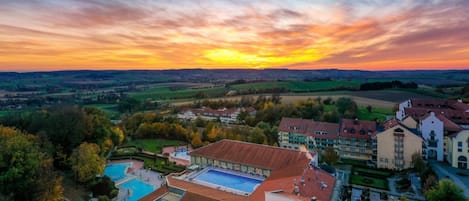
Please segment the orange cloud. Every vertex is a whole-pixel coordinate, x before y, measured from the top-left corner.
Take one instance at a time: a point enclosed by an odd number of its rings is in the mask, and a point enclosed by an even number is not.
[[[296,2],[287,5],[277,1],[252,1],[242,4],[235,1],[180,1],[177,5],[166,2],[137,2],[130,4],[126,1],[62,1],[8,2],[0,6],[0,71],[18,71],[68,69],[161,69],[184,68],[261,68],[282,67],[308,69],[331,68],[378,70],[392,69],[469,68],[467,56],[469,44],[469,26],[465,25],[468,17],[469,4],[465,1],[420,3],[407,1],[370,3],[363,2],[335,3],[318,3]]]

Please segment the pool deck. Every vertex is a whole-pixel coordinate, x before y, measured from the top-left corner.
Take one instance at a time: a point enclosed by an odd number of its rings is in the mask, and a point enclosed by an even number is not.
[[[184,177],[183,177],[185,180],[193,183],[202,185],[210,187],[214,189],[220,190],[222,191],[234,193],[236,194],[245,196],[250,194],[255,191],[255,190],[260,184],[253,188],[255,189],[251,192],[247,192],[228,187],[226,186],[215,184],[197,179],[197,177],[209,171],[210,170],[215,170],[217,171],[235,175],[252,179],[258,180],[262,182],[266,179],[263,177],[257,176],[241,172],[231,170],[212,167],[208,167],[198,171],[189,173]]]
[[[136,170],[143,169],[144,165],[145,164],[141,161],[135,160],[113,160],[107,163],[109,164],[113,164],[128,163],[132,164],[132,166],[128,168],[126,173],[129,174],[130,174]]]
[[[170,146],[168,147],[164,147],[162,151],[163,154],[167,153],[169,157],[168,158],[169,161],[174,162],[179,165],[187,166],[190,165],[190,160],[185,160],[180,158],[172,157],[171,154],[175,152],[177,149],[181,148],[185,148],[189,152],[193,150],[192,147],[188,146]]]
[[[138,179],[142,181],[151,185],[153,185],[155,190],[161,187],[164,180],[164,178],[160,173],[149,170],[142,168],[144,167],[143,162],[135,160],[115,160],[108,163],[109,164],[127,163],[131,163],[133,165],[127,169],[127,177],[118,182],[120,183],[115,185],[117,186],[121,189],[119,186],[123,183],[124,183],[133,179]],[[125,200],[128,198],[128,191],[124,190],[120,190],[116,200],[118,201]]]

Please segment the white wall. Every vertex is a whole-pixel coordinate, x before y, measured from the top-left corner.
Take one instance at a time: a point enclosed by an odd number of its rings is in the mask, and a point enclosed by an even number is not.
[[[429,139],[430,139],[430,135],[431,131],[434,131],[435,135],[435,139],[438,140],[436,148],[430,147],[429,147],[427,143],[427,157],[429,156],[430,150],[433,150],[437,152],[437,160],[439,161],[443,161],[444,159],[444,145],[443,147],[444,139],[444,129],[443,122],[438,119],[432,111],[429,116],[421,121],[420,124],[420,130],[425,141]]]

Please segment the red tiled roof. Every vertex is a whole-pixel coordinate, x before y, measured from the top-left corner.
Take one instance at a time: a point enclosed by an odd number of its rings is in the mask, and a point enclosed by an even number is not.
[[[411,99],[412,108],[413,107],[417,108],[438,109],[446,109],[459,110],[466,111],[464,110],[469,110],[469,105],[460,102],[455,100],[439,99],[429,99],[413,98],[415,99]]]
[[[426,114],[430,112],[434,112],[436,114],[441,114],[443,115],[455,123],[460,124],[469,124],[469,113],[464,111],[448,109],[435,109],[421,108],[417,108],[411,107],[413,108],[405,108],[405,114],[411,116],[416,119],[422,119]]]
[[[300,162],[309,161],[306,155],[308,153],[276,147],[256,144],[225,139],[208,145],[190,152],[189,154],[202,156],[208,158],[247,165],[255,167],[268,169],[272,170],[282,168]]]
[[[319,169],[311,168],[306,164],[297,164],[286,168],[274,171],[271,176],[260,185],[250,196],[250,200],[261,201],[265,200],[265,192],[269,192],[276,191],[284,196],[285,196],[299,200],[310,200],[314,195],[318,201],[330,201],[335,183],[335,177]],[[299,195],[295,194],[294,189],[294,182],[295,180],[299,187]],[[302,175],[305,182],[303,186],[301,181]],[[325,188],[321,188],[321,184],[325,184]]]
[[[144,198],[139,199],[139,201],[152,201],[162,196],[167,193],[168,193],[168,189],[167,186],[162,186],[162,187],[149,194],[148,195],[143,197]]]
[[[436,117],[443,122],[444,126],[444,129],[448,131],[457,132],[463,129],[458,125],[452,121],[450,120],[445,116],[441,114],[436,114]]]
[[[411,116],[416,119],[422,119],[427,113],[431,111],[437,114],[441,114],[445,116],[449,120],[457,124],[469,124],[469,109],[469,105],[454,100],[436,99],[411,99],[412,107],[405,109],[405,114]]]
[[[247,197],[219,190],[205,186],[193,183],[178,179],[172,177],[172,175],[168,175],[167,177],[168,185],[171,186],[182,189],[186,191],[186,195],[189,191],[191,193],[188,198],[183,198],[186,200],[192,200],[189,198],[194,198],[196,197],[203,201],[204,200],[210,201],[213,200],[236,201],[247,200]],[[197,200],[199,199],[194,199]]]
[[[282,118],[279,127],[279,131],[296,133],[300,134],[304,134],[310,136],[314,136],[315,138],[326,139],[336,139],[338,136],[339,128],[339,124],[334,123],[322,122],[317,122],[310,120],[303,119],[297,118]],[[322,133],[324,134],[319,134],[318,132]]]
[[[203,195],[197,194],[189,191],[187,192],[186,192],[180,201],[217,201],[217,199],[212,198],[211,195]]]
[[[373,121],[364,120],[342,119],[341,122],[340,130],[339,135],[340,137],[353,138],[366,139],[370,139],[377,134],[377,123]]]
[[[389,120],[385,122],[384,123],[383,125],[385,130],[386,130],[395,126],[399,124],[399,123],[396,119],[392,119],[390,120]]]

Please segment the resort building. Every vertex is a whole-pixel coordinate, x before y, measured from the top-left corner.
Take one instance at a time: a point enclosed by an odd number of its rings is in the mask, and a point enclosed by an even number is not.
[[[391,120],[384,123],[385,130],[381,132],[376,135],[377,149],[377,167],[382,168],[396,170],[400,170],[410,168],[412,167],[412,155],[418,153],[416,154],[421,154],[422,150],[422,146],[423,141],[421,137],[417,134],[415,129],[411,129],[400,123],[396,120]]]
[[[384,128],[374,121],[362,120],[342,119],[340,124],[339,139],[339,149],[340,157],[345,158],[357,160],[372,161],[376,161],[376,153],[373,151],[376,145],[374,140],[377,133],[382,131]]]
[[[193,109],[185,109],[176,115],[180,119],[188,120],[190,121],[194,120],[198,117],[199,117],[205,120],[218,120],[223,123],[232,124],[240,123],[239,122],[238,117],[241,112],[245,111],[249,113],[249,115],[255,115],[256,111],[255,109],[251,107],[247,108],[233,108],[229,109],[225,108],[221,109],[214,109],[203,107],[205,108]]]
[[[447,143],[448,145],[448,151],[447,160],[451,166],[458,168],[467,169],[469,169],[468,163],[469,155],[469,130],[464,130],[457,133],[447,137],[449,138],[449,139]]]
[[[170,189],[179,189],[183,191],[181,200],[190,200],[184,197],[189,195],[196,200],[250,200],[254,201],[275,200],[307,200],[328,201],[337,199],[332,197],[336,181],[334,176],[317,167],[317,156],[306,151],[294,150],[230,140],[222,140],[190,152],[192,164],[187,171],[182,173],[167,175],[166,193],[171,192]],[[146,200],[157,200],[157,195],[161,197],[164,193],[155,194]]]
[[[310,149],[319,150],[323,150],[328,147],[332,147],[337,149],[337,143],[339,128],[339,124],[335,123],[321,122],[316,122],[312,120],[301,119],[295,118],[282,118],[278,130],[279,130],[278,135],[279,146],[285,148],[293,149],[297,149],[301,146],[305,146]]]
[[[450,152],[449,136],[456,134],[461,130],[469,128],[469,105],[463,103],[455,100],[431,99],[410,99],[399,104],[399,109],[396,113],[396,118],[406,125],[410,127],[413,125],[412,121],[418,122],[416,127],[421,134],[424,140],[424,146],[422,152],[425,159],[432,159],[440,161],[453,157],[454,156],[449,156]]]

